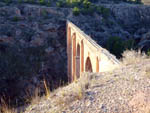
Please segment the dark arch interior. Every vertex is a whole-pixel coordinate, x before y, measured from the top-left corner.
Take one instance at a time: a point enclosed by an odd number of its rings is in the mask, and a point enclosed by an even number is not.
[[[76,75],[78,79],[80,76],[80,45],[78,43],[77,47],[77,51],[76,62]]]
[[[86,65],[85,70],[87,72],[93,72],[92,67],[91,61],[89,57],[87,57],[85,67]]]
[[[77,56],[80,57],[80,45],[78,43],[77,48]]]

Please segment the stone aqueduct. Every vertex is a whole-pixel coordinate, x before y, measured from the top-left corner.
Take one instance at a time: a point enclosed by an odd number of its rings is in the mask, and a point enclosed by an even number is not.
[[[69,21],[67,21],[67,48],[68,66],[68,77],[70,81],[73,81],[81,76],[82,72],[103,72],[112,70],[117,67],[119,66],[119,62],[116,58],[116,57],[112,55],[105,49],[100,46],[93,40],[76,26],[72,23]]]

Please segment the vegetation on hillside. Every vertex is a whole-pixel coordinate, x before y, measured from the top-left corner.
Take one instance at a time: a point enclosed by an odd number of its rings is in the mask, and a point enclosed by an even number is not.
[[[76,16],[80,14],[80,13],[82,14],[91,15],[95,12],[99,13],[103,15],[107,15],[108,17],[109,13],[109,9],[102,6],[100,6],[96,5],[96,2],[100,1],[98,0],[19,0],[16,2],[20,3],[24,3],[37,4],[41,5],[52,6],[51,4],[55,4],[58,7],[73,8],[72,10],[74,15]],[[141,0],[111,0],[115,2],[115,3],[124,2],[133,3],[140,4],[142,3]],[[4,3],[9,4],[13,2],[13,0],[3,0],[3,2],[6,2]]]
[[[126,50],[128,50],[135,49],[135,45],[136,45],[134,40],[133,39],[127,40],[123,40],[122,38],[115,36],[111,37],[107,40],[107,41],[105,45],[106,50],[107,49],[113,54],[119,58],[122,57],[122,53]]]

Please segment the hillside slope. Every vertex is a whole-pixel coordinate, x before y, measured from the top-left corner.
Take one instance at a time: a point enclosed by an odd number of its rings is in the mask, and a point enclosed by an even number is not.
[[[88,74],[88,73],[84,74],[79,80],[65,87],[59,89],[52,93],[51,94],[47,99],[43,99],[35,104],[33,104],[26,108],[26,109],[25,113],[149,113],[150,111],[150,59],[146,56],[136,52],[132,51],[127,51],[124,53],[124,57],[122,62],[122,66],[118,69],[114,70],[113,72]]]
[[[66,77],[67,69],[66,40],[66,20],[70,20],[72,22],[76,25],[87,34],[93,38],[100,46],[104,45],[110,37],[118,37],[124,40],[132,39],[136,41],[137,48],[142,48],[146,49],[150,48],[150,6],[128,4],[124,3],[120,4],[99,4],[105,7],[100,7],[105,11],[98,13],[94,12],[93,14],[89,14],[85,15],[80,13],[78,16],[73,15],[72,8],[67,8],[49,7],[41,5],[25,3],[19,4],[21,3],[15,4],[17,3],[8,4],[0,2],[0,63],[0,98],[4,95],[10,99],[12,105],[23,105],[25,100],[28,99],[27,92],[34,93],[36,87],[39,87],[42,94],[45,93],[44,90],[43,80],[46,79],[51,89],[54,89],[64,82],[67,82],[67,75]],[[105,13],[108,11],[108,15]],[[107,9],[109,7],[109,12]]]

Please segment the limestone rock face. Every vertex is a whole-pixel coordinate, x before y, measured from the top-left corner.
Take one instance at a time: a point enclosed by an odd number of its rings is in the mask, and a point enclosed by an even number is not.
[[[145,26],[149,26],[150,24],[149,20],[150,18],[150,8],[149,6],[135,5],[136,6],[132,5],[131,6],[129,5],[121,4],[123,5],[111,6],[110,7],[111,9],[114,15],[114,16],[117,20],[118,21],[126,27],[132,28],[130,29],[132,30],[134,28],[145,25]]]

